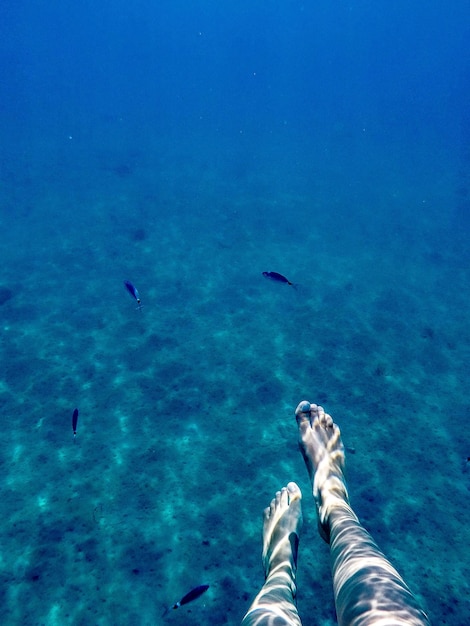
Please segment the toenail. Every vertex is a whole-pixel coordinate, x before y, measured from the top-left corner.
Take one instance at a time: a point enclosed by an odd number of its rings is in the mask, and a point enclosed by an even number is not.
[[[307,401],[304,401],[300,403],[299,408],[301,412],[310,412],[311,408],[311,404]]]

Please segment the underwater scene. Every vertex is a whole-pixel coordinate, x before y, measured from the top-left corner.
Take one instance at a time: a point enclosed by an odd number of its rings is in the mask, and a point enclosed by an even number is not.
[[[262,584],[262,515],[277,490],[294,480],[301,488],[304,521],[298,554],[297,605],[303,625],[330,626],[337,624],[327,544],[319,536],[312,489],[298,445],[295,408],[302,399],[321,404],[342,429],[350,501],[359,519],[406,581],[433,624],[460,626],[470,623],[470,83],[469,6],[467,2],[240,0],[80,1],[4,0],[1,10],[0,245],[0,547],[0,622],[5,626],[155,626],[239,625]]]

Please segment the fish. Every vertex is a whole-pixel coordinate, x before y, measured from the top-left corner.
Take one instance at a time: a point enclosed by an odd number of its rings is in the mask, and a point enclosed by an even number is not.
[[[266,278],[272,280],[276,282],[284,283],[295,287],[295,285],[284,276],[282,274],[275,272],[268,272],[266,271],[261,274]]]
[[[136,301],[138,305],[137,307],[140,311],[141,309],[143,305],[142,305],[139,293],[136,287],[129,281],[124,281],[125,286],[128,291]]]
[[[72,426],[73,430],[74,442],[75,443],[77,431],[77,425],[79,412],[78,408],[75,408],[73,412],[72,419]]]
[[[177,602],[173,605],[165,610],[162,616],[166,615],[170,609],[176,609],[188,603],[197,599],[198,598],[209,589],[209,585],[200,585],[190,590],[187,594],[186,594]]]

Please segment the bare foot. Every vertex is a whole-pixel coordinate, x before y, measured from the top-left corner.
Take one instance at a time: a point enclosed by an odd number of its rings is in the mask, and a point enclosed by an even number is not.
[[[289,626],[302,626],[295,603],[296,591],[296,575],[299,534],[302,524],[301,501],[301,492],[299,488],[293,481],[277,492],[269,507],[264,510],[263,537],[263,552],[262,557],[266,580],[262,588],[252,603],[242,622],[242,626],[259,626],[273,624]]]
[[[330,415],[326,414],[321,406],[302,401],[296,409],[296,418],[299,429],[299,446],[306,464],[313,487],[313,494],[316,500],[319,517],[321,534],[328,542],[326,521],[329,505],[336,499],[347,503],[348,499],[344,476],[344,447],[342,443],[339,428],[333,421]]]
[[[266,578],[276,574],[287,574],[291,580],[294,587],[295,583],[295,575],[297,563],[297,554],[299,535],[302,524],[301,499],[301,492],[296,483],[291,482],[276,494],[269,507],[264,510],[263,541],[263,552],[262,557]]]

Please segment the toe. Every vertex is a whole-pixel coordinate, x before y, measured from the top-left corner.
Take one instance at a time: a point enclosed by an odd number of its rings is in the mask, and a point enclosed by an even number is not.
[[[296,419],[299,426],[304,425],[311,425],[311,409],[312,405],[307,401],[301,401],[297,407],[295,413]]]
[[[289,482],[287,486],[287,489],[289,497],[289,502],[291,502],[297,499],[301,499],[302,496],[301,491],[297,484],[294,482]]]
[[[297,407],[296,411],[295,412],[296,414],[305,413],[310,413],[311,407],[311,406],[310,402],[306,401],[301,401]]]
[[[329,414],[325,414],[325,424],[327,428],[333,428],[334,423],[332,418]]]
[[[270,506],[270,517],[272,517],[274,515],[276,507],[276,500],[275,498],[271,501]]]
[[[289,503],[288,491],[286,487],[283,487],[281,491],[280,502],[281,507],[286,508],[288,508],[287,507]]]

